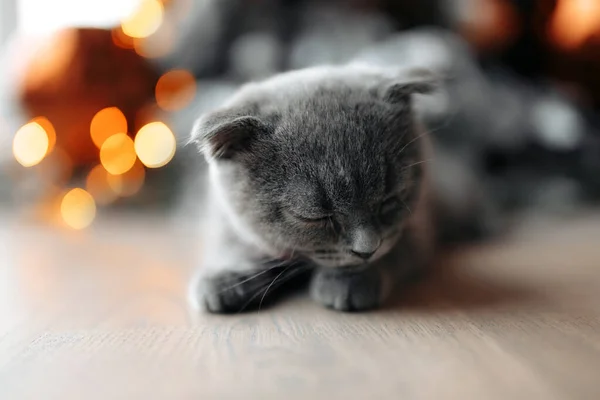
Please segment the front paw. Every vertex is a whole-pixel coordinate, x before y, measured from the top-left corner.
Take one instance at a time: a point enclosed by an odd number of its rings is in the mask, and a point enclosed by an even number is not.
[[[293,262],[288,264],[273,266],[269,263],[265,263],[261,268],[245,271],[222,270],[216,273],[201,275],[194,289],[194,294],[207,311],[214,313],[236,313],[262,307],[278,293],[282,286],[290,281],[299,277],[305,270],[300,262]]]
[[[329,269],[324,268],[316,270],[311,281],[310,292],[313,299],[330,308],[340,311],[362,311],[376,308],[380,305],[383,298],[383,276],[379,270],[374,268],[354,269]]]
[[[259,271],[249,272],[242,272],[225,271],[214,274],[208,274],[200,277],[195,289],[200,303],[208,311],[212,313],[232,313],[244,311],[245,308],[249,307],[261,289],[264,282]],[[253,279],[252,277],[258,275]]]

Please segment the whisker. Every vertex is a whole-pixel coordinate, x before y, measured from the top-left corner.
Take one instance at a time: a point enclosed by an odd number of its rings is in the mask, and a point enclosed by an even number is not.
[[[425,159],[411,164],[403,167],[400,171],[403,171],[410,168],[415,166],[421,164],[433,161],[433,159]]]
[[[301,264],[298,268],[292,270],[290,274],[282,279],[278,280],[280,285],[288,281],[293,278],[297,275],[301,273],[310,269],[310,265]],[[243,312],[262,292],[259,288],[256,293],[239,309],[238,313]],[[291,264],[287,269],[297,264]],[[269,287],[275,282],[273,281]]]
[[[272,270],[280,267],[284,265],[285,265],[286,261],[282,261],[253,275],[245,279],[223,289],[218,293],[221,293],[233,289],[254,279]]]
[[[409,146],[421,138],[429,133],[426,129],[424,132],[412,139],[405,145],[401,148],[398,154],[400,154]]]
[[[297,249],[297,247],[293,247],[291,251],[291,255],[290,258],[293,259],[295,255],[295,253]]]
[[[406,203],[405,201],[400,198],[400,200],[409,212],[411,214],[412,214],[412,210],[410,208]]]
[[[262,304],[269,290],[282,275],[287,272],[287,271],[291,266],[291,265],[287,267],[276,276],[272,282],[268,285],[263,294],[259,303],[259,305],[257,313],[261,311]]]

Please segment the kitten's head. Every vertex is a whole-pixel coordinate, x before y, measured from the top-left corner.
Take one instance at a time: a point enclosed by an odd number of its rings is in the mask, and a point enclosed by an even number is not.
[[[420,141],[421,132],[415,123],[411,106],[411,94],[432,90],[433,81],[422,78],[408,80],[393,73],[345,67],[309,69],[281,75],[264,82],[247,85],[223,108],[201,118],[194,127],[193,138],[200,146],[210,165],[212,183],[220,196],[219,200],[240,233],[274,255],[284,253],[301,254],[324,266],[356,265],[382,256],[391,248],[401,233],[403,224],[417,198],[423,169]]]

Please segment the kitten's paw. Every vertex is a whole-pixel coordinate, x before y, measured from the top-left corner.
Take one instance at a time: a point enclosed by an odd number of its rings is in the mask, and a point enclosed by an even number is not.
[[[376,308],[380,305],[383,298],[383,277],[379,270],[373,268],[369,268],[357,270],[351,269],[323,269],[316,270],[311,281],[310,294],[313,299],[330,308],[341,311],[362,311]]]
[[[240,312],[251,305],[261,287],[258,281],[263,282],[260,278],[261,276],[256,277],[257,282],[253,282],[252,276],[261,273],[257,271],[247,272],[239,272],[225,271],[218,274],[201,276],[196,287],[196,295],[201,306],[211,313],[231,313]]]
[[[199,305],[204,307],[207,311],[214,313],[238,313],[266,305],[276,294],[282,285],[299,276],[303,269],[297,268],[299,264],[287,264],[282,266],[272,267],[268,262],[260,268],[246,271],[221,271],[215,274],[205,274],[200,277],[197,284],[193,289],[193,294],[199,300]]]

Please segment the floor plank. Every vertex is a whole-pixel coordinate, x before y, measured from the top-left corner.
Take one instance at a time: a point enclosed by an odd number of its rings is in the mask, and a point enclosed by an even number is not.
[[[366,314],[340,314],[324,310],[299,295],[263,311],[225,317],[194,313],[185,301],[186,287],[193,265],[191,257],[194,238],[171,230],[160,220],[119,218],[98,223],[92,230],[77,234],[5,219],[0,232],[0,398],[8,400],[33,399],[113,399],[284,398],[487,399],[600,399],[600,214],[595,213],[567,222],[558,221],[527,223],[512,239],[444,254],[431,277],[398,295],[386,309]]]

